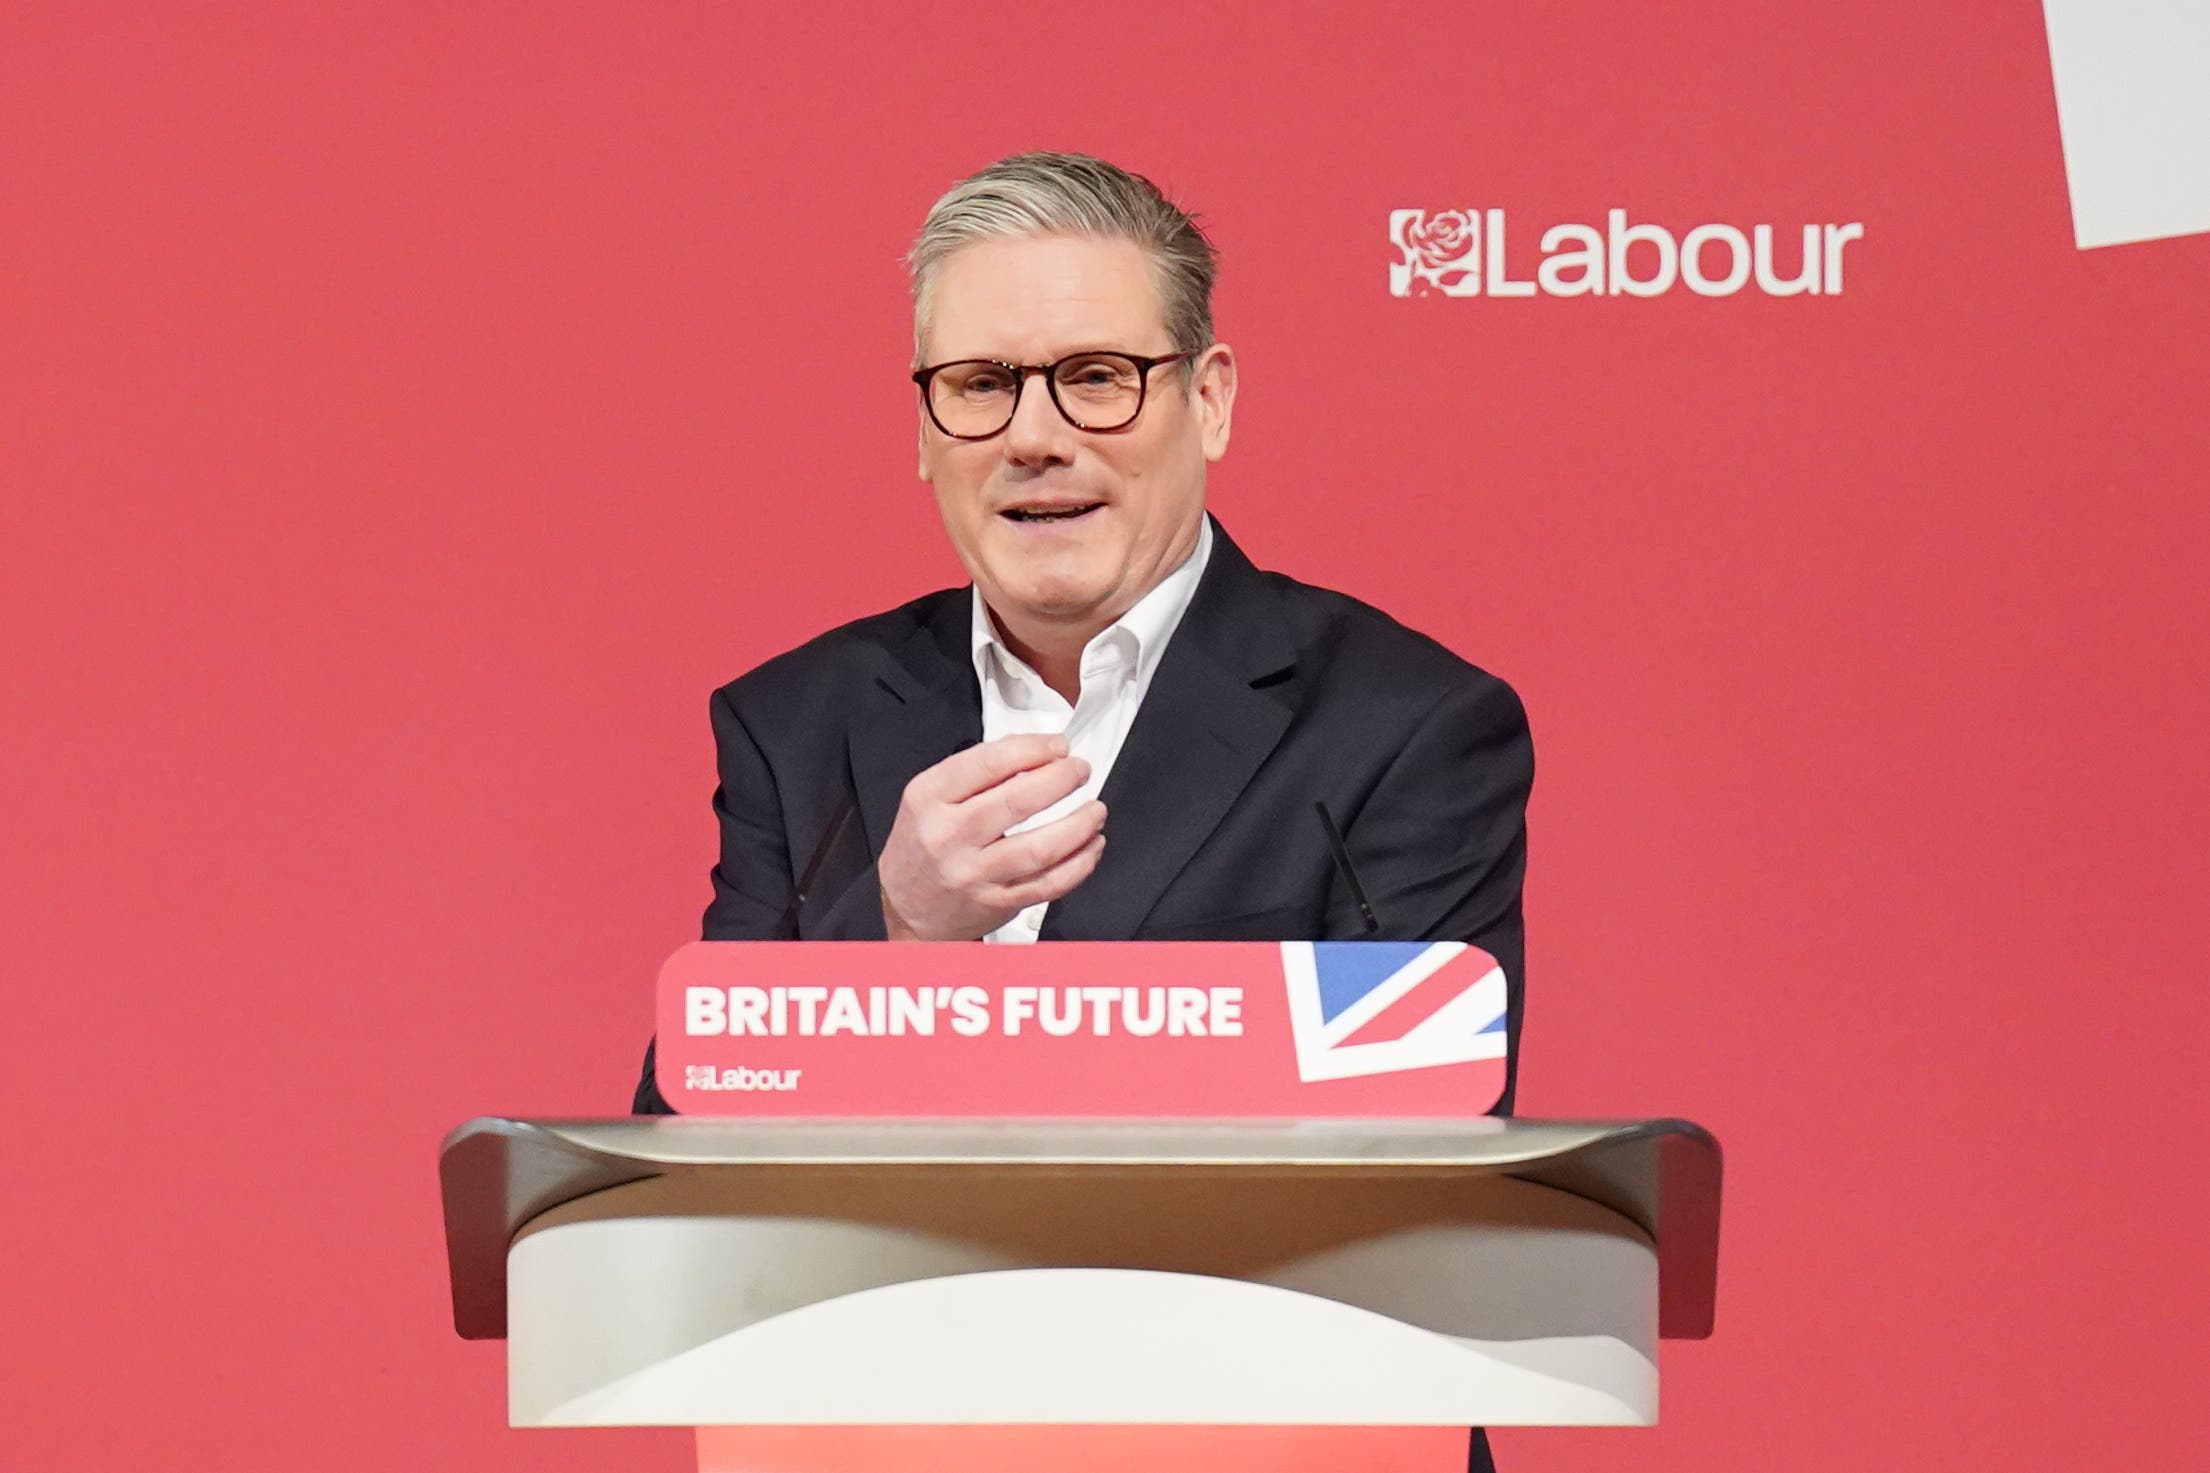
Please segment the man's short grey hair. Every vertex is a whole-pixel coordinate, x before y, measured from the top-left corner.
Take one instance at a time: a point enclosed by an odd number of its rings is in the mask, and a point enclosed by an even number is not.
[[[1217,273],[1217,252],[1192,214],[1175,205],[1152,181],[1094,156],[1034,150],[1004,158],[952,186],[930,210],[907,258],[911,271],[917,356],[928,325],[935,272],[954,251],[982,240],[1060,234],[1129,240],[1147,250],[1152,260],[1173,351],[1197,352],[1213,343],[1212,292]]]

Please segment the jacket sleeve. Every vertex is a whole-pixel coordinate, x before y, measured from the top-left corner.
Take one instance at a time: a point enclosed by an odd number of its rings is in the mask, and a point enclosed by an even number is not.
[[[1345,840],[1385,937],[1469,942],[1496,958],[1506,979],[1507,1083],[1494,1114],[1511,1113],[1516,1084],[1525,991],[1525,939],[1521,897],[1527,857],[1526,811],[1533,780],[1532,742],[1524,708],[1507,683],[1477,671],[1471,680],[1451,686],[1418,722],[1368,798],[1345,828]]]
[[[718,859],[709,876],[713,894],[702,920],[702,940],[756,940],[773,938],[792,883],[792,860],[788,852],[781,806],[766,759],[725,689],[715,692],[709,708],[716,749],[718,784],[712,802],[719,833]],[[633,1095],[632,1114],[676,1114],[655,1081],[656,1041],[648,1043],[640,1078]]]

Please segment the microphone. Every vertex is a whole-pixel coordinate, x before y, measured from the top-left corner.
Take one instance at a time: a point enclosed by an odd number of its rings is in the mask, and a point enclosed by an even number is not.
[[[1362,917],[1369,937],[1379,934],[1381,927],[1355,871],[1345,840],[1324,802],[1316,801],[1314,806],[1324,828],[1333,861],[1348,887]]]
[[[796,940],[801,910],[824,863],[856,806],[856,793],[847,793],[794,883],[789,898],[770,939],[779,941]]]

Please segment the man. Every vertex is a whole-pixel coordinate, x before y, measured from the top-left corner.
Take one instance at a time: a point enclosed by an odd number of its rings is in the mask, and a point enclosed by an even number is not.
[[[1144,179],[1084,155],[1029,153],[1004,160],[956,186],[933,206],[913,251],[920,478],[933,487],[947,535],[974,582],[845,626],[765,664],[714,693],[720,847],[704,937],[1026,941],[1070,939],[1463,939],[1493,954],[1505,970],[1513,1056],[1522,1012],[1524,823],[1533,758],[1522,706],[1504,683],[1363,603],[1254,568],[1205,508],[1206,467],[1227,452],[1238,374],[1233,350],[1213,338],[1210,301],[1217,257],[1193,221]],[[1329,841],[1335,823],[1378,928],[1369,925]],[[664,1112],[649,1053],[635,1108]]]

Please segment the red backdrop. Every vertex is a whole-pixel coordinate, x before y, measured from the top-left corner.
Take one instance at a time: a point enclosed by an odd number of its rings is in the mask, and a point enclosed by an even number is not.
[[[4,1391],[7,1461],[27,1467],[679,1468],[682,1433],[510,1433],[500,1350],[450,1333],[433,1165],[441,1133],[476,1112],[608,1113],[626,1105],[659,960],[695,932],[711,851],[708,689],[816,630],[958,577],[913,466],[902,252],[927,203],[956,175],[1023,146],[1088,148],[1152,174],[1203,211],[1227,257],[1218,315],[1245,368],[1237,431],[1213,504],[1259,562],[1365,596],[1515,682],[1537,732],[1525,1110],[1539,1115],[1686,1114],[1725,1140],[1731,1174],[1717,1339],[1668,1347],[1661,1430],[1501,1435],[1506,1469],[2177,1468],[2199,1455],[2206,1191],[2193,1140],[2210,1024],[2202,966],[2210,238],[2074,250],[2039,9],[2024,3],[1486,7],[1154,6],[1097,8],[630,6],[11,7],[0,28],[0,641],[6,655]],[[1839,298],[1393,300],[1385,291],[1390,209],[1507,207],[1516,230],[1623,209],[1663,224],[1864,221]]]

